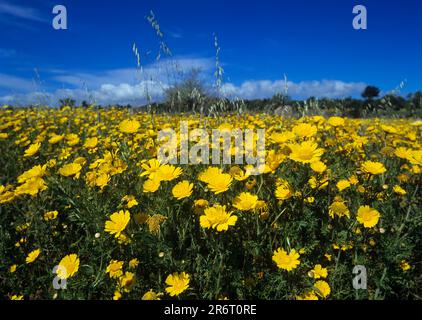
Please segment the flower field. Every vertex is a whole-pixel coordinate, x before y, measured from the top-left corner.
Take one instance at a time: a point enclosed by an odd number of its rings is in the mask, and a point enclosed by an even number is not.
[[[0,298],[8,299],[321,299],[421,299],[421,223],[422,121],[386,119],[354,119],[316,116],[296,119],[263,114],[228,114],[223,117],[153,114],[124,109],[65,108],[13,109],[5,107],[0,110]],[[265,171],[253,176],[250,165],[165,164],[157,160],[158,132],[166,128],[178,130],[180,121],[188,121],[189,129],[265,129]],[[353,288],[354,266],[364,266],[367,274],[366,290]]]

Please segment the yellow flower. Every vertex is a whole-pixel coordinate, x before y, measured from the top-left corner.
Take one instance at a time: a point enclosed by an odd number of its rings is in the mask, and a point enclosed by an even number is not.
[[[317,127],[313,125],[306,123],[302,123],[297,125],[292,128],[292,132],[297,135],[297,136],[302,138],[305,137],[309,137],[307,138],[314,136],[317,132]]]
[[[397,178],[400,182],[405,183],[409,181],[409,176],[407,174],[401,173],[403,174],[399,174],[397,177]]]
[[[189,274],[188,274],[184,272],[180,273],[175,273],[171,274],[166,278],[165,283],[169,286],[165,288],[166,292],[170,294],[170,296],[177,296],[181,294],[183,292],[188,289],[190,280],[190,278]]]
[[[26,258],[26,264],[29,264],[35,261],[38,257],[41,251],[39,250],[41,249],[38,249],[31,251]]]
[[[320,264],[317,264],[311,271],[312,276],[314,279],[325,278],[327,277],[328,273],[327,269],[322,267]]]
[[[311,291],[306,292],[305,294],[301,296],[297,296],[296,299],[299,300],[318,300],[318,298],[314,291],[311,290]]]
[[[418,174],[422,173],[422,162],[421,163],[420,167],[419,165],[416,165],[412,166],[410,171],[414,174]],[[421,160],[422,161],[422,157]]]
[[[193,184],[186,180],[185,180],[181,182],[180,182],[173,187],[172,192],[173,196],[178,200],[189,197],[192,193],[193,188]]]
[[[80,172],[82,168],[82,167],[80,164],[76,163],[71,163],[63,166],[63,167],[59,169],[59,173],[63,176],[67,177],[72,176],[76,176],[74,177],[79,178]]]
[[[97,137],[93,137],[91,138],[87,138],[84,145],[84,148],[89,149],[93,149],[97,146],[98,142],[98,138]]]
[[[59,142],[64,139],[64,136],[62,135],[53,134],[49,140],[47,141],[51,144],[55,144]]]
[[[157,179],[149,179],[145,181],[143,185],[143,192],[146,193],[153,193],[157,191],[159,189],[160,185],[160,181]]]
[[[7,188],[2,185],[0,185],[0,204],[10,202],[14,199],[17,194],[18,196],[18,193],[14,194],[16,193],[12,191],[7,191]]]
[[[108,174],[104,173],[101,173],[95,177],[95,184],[96,186],[101,188],[102,189],[107,185],[110,180],[110,176]]]
[[[41,146],[41,143],[33,143],[25,150],[24,157],[29,157],[35,155],[39,150]]]
[[[151,289],[145,293],[142,297],[141,299],[144,300],[161,300],[160,297],[161,295],[162,297],[162,293],[156,293]]]
[[[28,194],[32,196],[35,196],[39,191],[43,191],[47,189],[47,187],[44,180],[40,178],[32,178],[28,180],[23,184],[17,187],[15,191],[15,196],[18,195]]]
[[[386,173],[386,169],[383,164],[379,162],[367,161],[362,164],[361,169],[363,172],[375,175],[384,173],[385,171]]]
[[[220,168],[214,167],[208,167],[205,171],[201,172],[198,176],[198,180],[208,184],[209,183],[213,180],[215,176],[220,176],[218,175],[222,174],[222,170]]]
[[[139,175],[142,176],[148,175],[150,179],[153,179],[156,173],[160,167],[161,165],[158,159],[151,159],[147,161],[144,161],[141,165],[141,167],[145,170]]]
[[[268,219],[269,213],[268,209],[268,205],[265,201],[261,200],[258,200],[255,208],[255,212],[259,214],[260,218],[260,219],[264,221]]]
[[[66,135],[65,139],[67,140],[67,143],[69,146],[73,146],[79,143],[79,138],[77,134],[75,134],[71,133],[71,134]]]
[[[328,122],[328,124],[334,127],[343,126],[345,125],[345,120],[343,118],[339,117],[330,117],[327,122]]]
[[[112,278],[119,278],[123,273],[122,269],[123,267],[123,261],[113,260],[112,259],[106,269],[106,273],[108,273],[111,279]]]
[[[327,167],[323,162],[319,161],[315,161],[310,164],[311,169],[316,172],[318,173],[322,173],[326,171]]]
[[[274,143],[281,144],[286,143],[286,142],[295,138],[295,134],[294,133],[290,131],[287,131],[282,133],[280,132],[273,132],[270,137],[270,140],[274,142]]]
[[[325,298],[331,293],[331,289],[329,285],[326,281],[320,280],[314,284],[315,291],[316,291],[317,295],[318,293],[321,297]]]
[[[333,260],[332,259],[332,255],[326,253],[325,255],[324,253],[324,257],[329,261]]]
[[[290,186],[287,181],[283,181],[277,188],[275,192],[276,198],[280,200],[286,200],[292,197],[293,195],[293,193]]]
[[[359,183],[359,182],[358,178],[354,175],[353,175],[347,180],[349,181],[351,185],[355,185]]]
[[[129,262],[129,268],[134,269],[139,265],[139,260],[136,258],[132,259]]]
[[[382,130],[386,131],[385,132],[394,134],[397,133],[397,129],[394,127],[387,125],[381,125]]]
[[[215,229],[219,232],[228,230],[228,226],[234,226],[238,218],[237,216],[232,216],[230,212],[226,212],[226,206],[215,205],[211,207],[204,210],[204,215],[200,216],[200,224],[202,228],[210,228]]]
[[[233,166],[232,168],[231,166],[229,173],[235,180],[239,181],[243,181],[247,179],[250,175],[250,172],[244,171],[240,168],[237,166]]]
[[[233,206],[239,210],[244,211],[255,209],[258,203],[258,196],[252,194],[248,192],[243,192],[234,199],[234,201]]]
[[[74,163],[80,164],[82,167],[85,163],[86,165],[87,159],[85,157],[77,157],[74,161]]]
[[[131,243],[133,241],[128,236],[123,233],[122,233],[118,236],[117,240],[118,238],[118,243],[121,244],[122,244],[126,245]]]
[[[404,147],[399,147],[393,152],[395,153],[393,154],[402,159],[407,159],[411,156],[412,150]]]
[[[157,171],[157,175],[153,178],[155,178],[161,181],[171,181],[178,178],[182,173],[184,171],[180,168],[172,165],[163,165],[162,167],[161,165]]]
[[[422,150],[413,150],[408,158],[411,164],[418,166],[422,166]]]
[[[126,211],[120,210],[119,212],[115,212],[110,216],[110,220],[106,221],[105,226],[105,231],[110,233],[112,235],[114,234],[117,239],[120,235],[122,231],[123,232],[129,222],[130,219],[130,215],[129,211],[125,210]]]
[[[199,215],[203,214],[206,207],[208,207],[209,203],[207,200],[203,199],[198,199],[194,201],[194,212]]]
[[[122,198],[122,201],[126,201],[127,203],[126,205],[129,210],[131,208],[138,205],[139,204],[133,195],[127,195]]]
[[[60,262],[56,271],[57,276],[62,279],[66,279],[74,276],[77,271],[78,271],[79,267],[80,261],[77,255],[78,254],[69,254],[62,258]]]
[[[315,198],[313,197],[307,197],[305,200],[305,202],[310,203],[314,203],[315,202]]]
[[[122,275],[119,279],[119,283],[122,288],[123,288],[124,292],[129,292],[132,288],[135,282],[135,274],[131,272],[126,271],[123,276]]]
[[[256,180],[257,179],[252,179],[248,180],[245,184],[245,188],[248,190],[250,190],[255,187],[256,183],[257,183]]]
[[[358,210],[357,217],[357,221],[362,224],[363,224],[365,228],[371,228],[375,226],[378,222],[380,217],[380,213],[375,209],[374,209],[367,205],[363,206],[360,206]]]
[[[29,223],[25,223],[23,224],[17,225],[15,228],[16,231],[21,232],[25,231],[26,230],[30,227],[31,224]]]
[[[12,295],[10,298],[10,300],[23,300],[23,295]]]
[[[10,273],[14,273],[16,271],[17,267],[17,266],[18,265],[14,264],[9,267],[9,271]]]
[[[116,301],[121,299],[122,295],[119,291],[116,290],[114,293],[113,297],[113,301],[114,300]]]
[[[302,163],[310,163],[320,161],[320,158],[324,152],[323,148],[318,148],[318,144],[311,141],[305,141],[300,144],[293,144],[289,145],[291,152],[289,156],[294,161]]]
[[[229,174],[222,173],[215,176],[209,181],[207,186],[210,190],[216,194],[219,194],[224,192],[228,190],[232,182],[232,176]]]
[[[119,130],[124,133],[133,133],[137,132],[140,127],[140,123],[136,120],[135,120],[126,119],[119,123]]]
[[[393,190],[396,194],[401,195],[406,195],[406,191],[398,185],[395,185],[393,188]]]
[[[272,260],[276,263],[278,268],[290,271],[296,268],[300,263],[300,259],[299,261],[300,254],[296,252],[295,248],[288,253],[283,249],[279,248],[273,252]]]
[[[39,178],[43,177],[46,173],[46,166],[37,165],[26,171],[18,177],[18,183],[23,183],[31,179],[35,178]]]
[[[274,150],[270,150],[267,155],[265,164],[264,173],[274,173],[275,171],[285,159],[286,155],[282,152],[275,152]],[[253,172],[253,167],[249,166],[247,166],[246,170],[249,175]],[[286,154],[289,153],[290,149],[284,147]]]
[[[338,217],[347,216],[349,219],[350,215],[350,212],[346,205],[345,205],[343,200],[339,199],[336,199],[329,207],[329,214],[331,218],[335,218],[334,217],[336,214]]]
[[[344,179],[341,180],[337,182],[339,183],[336,184],[336,188],[337,187],[339,191],[343,191],[345,189],[349,188],[351,184],[350,183],[348,180]]]
[[[406,272],[407,271],[411,269],[411,267],[409,263],[405,260],[401,260],[400,264],[400,268],[404,271]]]
[[[341,250],[344,251],[345,251],[349,250],[353,248],[353,245],[349,244],[345,244],[341,246]]]
[[[57,215],[58,215],[58,211],[51,211],[44,213],[44,220],[47,221],[56,219]]]
[[[162,222],[163,223],[168,218],[160,214],[154,214],[154,215],[148,218],[146,222],[149,228],[149,231],[154,234],[158,234],[160,231],[160,227]]]
[[[319,181],[316,177],[312,176],[308,181],[308,182],[312,189],[314,189],[318,187],[319,190],[324,188],[328,186],[328,183],[329,181],[327,177],[322,177]]]

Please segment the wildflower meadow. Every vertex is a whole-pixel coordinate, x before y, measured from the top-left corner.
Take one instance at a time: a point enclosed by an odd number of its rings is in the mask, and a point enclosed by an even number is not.
[[[321,116],[287,117],[264,113],[227,113],[217,117],[194,114],[167,114],[112,107],[13,108],[4,106],[0,111],[0,298],[5,299],[145,299],[288,299],[421,299],[421,222],[422,122],[410,119],[326,117]],[[164,141],[159,136],[160,130],[171,129],[177,133],[176,146],[181,147],[180,121],[187,121],[190,134],[197,128],[209,133],[216,128],[229,134],[236,129],[265,130],[264,166],[262,172],[255,172],[251,163],[235,163],[234,156],[257,152],[255,147],[248,151],[232,139],[228,141],[230,163],[212,163],[212,150],[222,151],[224,143],[191,136],[188,147],[201,155],[201,161],[180,164],[181,148],[176,149],[176,162],[166,163],[158,158],[158,152]],[[366,276],[363,290],[354,289],[355,266],[363,268]],[[252,144],[258,141],[255,133]]]

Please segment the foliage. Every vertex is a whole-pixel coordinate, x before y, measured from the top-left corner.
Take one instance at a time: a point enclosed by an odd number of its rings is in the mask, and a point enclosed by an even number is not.
[[[374,98],[378,97],[380,92],[380,89],[374,86],[367,86],[362,93],[362,97],[366,99],[372,100]]]
[[[3,298],[46,299],[128,299],[153,298],[172,299],[171,294],[186,299],[290,299],[315,297],[322,299],[419,299],[421,284],[421,122],[412,120],[329,118],[316,116],[294,119],[255,113],[225,113],[218,117],[166,114],[154,115],[121,108],[65,108],[59,109],[21,109],[3,108],[0,112],[0,173],[0,291]],[[158,131],[164,128],[177,128],[181,120],[189,121],[190,128],[266,128],[266,169],[264,174],[251,176],[247,166],[220,165],[221,171],[199,177],[210,165],[177,165],[173,168],[155,163]],[[223,209],[216,204],[224,205],[233,217],[226,231],[206,227],[200,221],[206,209],[209,217]],[[53,289],[53,268],[59,264],[73,268],[65,290]],[[353,267],[364,264],[368,273],[368,289],[356,291],[352,286]],[[226,173],[231,176],[227,190],[217,194],[208,186]],[[373,216],[374,227],[366,227],[357,220],[357,213],[369,211],[379,213],[379,221]],[[312,151],[312,162],[302,148],[316,145],[319,149]],[[145,192],[148,180],[152,189],[154,182],[159,183],[156,191]],[[321,267],[327,271],[326,277],[316,278],[316,272]],[[285,254],[295,260],[290,263],[283,261]],[[174,186],[185,180],[193,184],[192,191],[189,184]],[[38,249],[40,253],[27,259],[29,253]]]

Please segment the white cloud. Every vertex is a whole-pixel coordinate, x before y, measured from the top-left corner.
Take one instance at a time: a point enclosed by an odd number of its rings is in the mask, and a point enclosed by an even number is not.
[[[0,97],[0,103],[20,105],[39,104],[57,105],[58,100],[64,98],[74,98],[79,104],[82,100],[103,105],[116,104],[127,105],[125,104],[140,105],[144,105],[147,101],[146,94],[147,90],[153,101],[157,101],[162,99],[165,89],[169,87],[169,84],[156,81],[146,80],[136,84],[129,84],[125,82],[116,84],[108,83],[103,84],[94,90],[90,90],[78,88],[74,89],[60,89],[48,94],[40,92],[31,92],[26,94],[10,95]],[[320,81],[307,81],[296,83],[292,82],[288,82],[288,94],[294,98],[304,99],[312,96],[316,97],[339,98],[350,96],[356,96],[362,92],[367,84],[351,82],[349,83],[337,80],[324,80]],[[239,86],[228,83],[224,84],[223,91],[227,97],[232,98],[236,97],[245,99],[268,98],[279,92],[283,92],[284,85],[284,81],[280,80],[276,81],[262,80],[257,81],[248,81]]]
[[[34,21],[41,22],[46,22],[46,21],[36,9],[30,7],[13,4],[10,3],[5,1],[0,1],[0,15],[16,18]]]
[[[160,99],[163,95],[166,86],[153,81],[143,81],[138,84],[134,85],[123,83],[117,85],[111,84],[103,84],[97,89],[92,91],[80,88],[74,89],[60,89],[50,93],[37,91],[26,93],[7,95],[0,97],[0,104],[7,104],[24,106],[31,105],[48,105],[52,106],[57,105],[59,100],[65,98],[71,98],[75,100],[79,103],[84,100],[93,103],[104,105],[121,104],[144,105],[147,101],[146,95],[147,89],[150,96],[155,100]]]
[[[324,80],[316,81],[304,81],[296,83],[291,81],[287,81],[288,91],[288,95],[289,95],[295,98],[304,99],[312,96],[316,97],[339,98],[360,94],[366,86],[366,84],[362,82],[346,82],[338,80]],[[229,97],[237,97],[247,99],[264,98],[268,98],[277,93],[284,93],[285,84],[284,80],[278,80],[274,81],[266,80],[255,80],[253,81],[244,81],[241,85],[237,86],[231,83],[227,83],[223,85],[222,90],[225,95]]]
[[[0,88],[14,90],[22,91],[22,90],[26,91],[33,90],[34,88],[33,82],[29,80],[22,78],[1,73],[0,74]]]
[[[145,104],[147,101],[147,92],[154,99],[159,99],[163,96],[164,90],[169,86],[153,81],[143,81],[136,85],[130,85],[126,83],[118,84],[120,85],[106,84],[102,85],[99,90],[94,91],[92,94],[97,103],[102,104]]]
[[[213,67],[213,63],[212,59],[206,58],[192,58],[181,57],[171,60],[165,60],[142,67],[142,71],[133,68],[113,69],[95,73],[82,72],[70,73],[58,73],[52,78],[55,80],[62,83],[78,87],[79,86],[86,86],[90,88],[98,88],[104,84],[110,84],[117,85],[125,83],[137,83],[141,81],[150,80],[163,83],[168,83],[172,81],[174,76],[181,72],[187,72],[194,68],[201,69],[203,73],[209,72]]]
[[[147,92],[153,101],[159,100],[163,97],[164,91],[172,83],[183,74],[194,68],[200,68],[204,74],[209,73],[213,66],[213,59],[201,58],[178,57],[172,60],[165,60],[148,65],[139,70],[132,68],[115,69],[92,73],[86,72],[65,72],[61,70],[48,70],[52,80],[59,83],[61,87],[69,86],[72,88],[61,89],[46,93],[35,91],[31,81],[15,77],[0,74],[0,88],[10,89],[21,93],[15,94],[8,94],[0,98],[0,103],[20,105],[39,104],[56,105],[59,99],[69,97],[75,99],[79,103],[83,100],[103,105],[112,104],[126,104],[141,105],[147,103]]]

